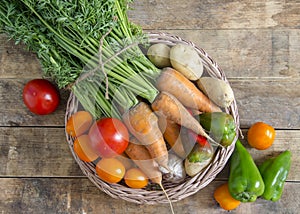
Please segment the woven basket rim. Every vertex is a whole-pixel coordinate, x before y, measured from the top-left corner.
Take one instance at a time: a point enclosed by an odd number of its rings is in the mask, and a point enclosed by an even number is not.
[[[239,125],[239,116],[235,98],[232,103],[225,111],[233,116],[237,127],[236,132],[236,137],[231,146],[224,148],[219,147],[215,154],[215,156],[211,162],[204,171],[193,177],[187,177],[183,182],[176,184],[164,183],[164,187],[171,201],[176,202],[194,194],[208,185],[225,166],[231,155],[234,149],[235,144],[240,132]],[[78,158],[73,149],[73,145],[74,139],[65,132],[67,141],[74,158],[85,176],[87,176],[92,183],[98,188],[113,198],[120,199],[139,204],[148,204],[169,203],[164,193],[160,190],[133,189],[121,184],[109,184],[101,180],[97,175],[94,163],[88,163],[83,161]],[[151,32],[147,33],[150,43],[163,43],[172,46],[178,43],[186,44],[192,46],[197,52],[201,58],[206,71],[211,76],[228,82],[224,72],[212,58],[201,48],[194,43],[190,41],[185,40],[178,36],[171,34],[159,32]],[[71,91],[67,104],[65,116],[65,124],[66,124],[70,116],[78,110],[78,101]]]

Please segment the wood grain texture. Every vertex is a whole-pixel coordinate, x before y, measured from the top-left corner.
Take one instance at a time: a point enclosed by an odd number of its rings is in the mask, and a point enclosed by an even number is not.
[[[229,79],[230,82],[235,94],[240,116],[241,127],[246,128],[250,126],[254,121],[262,120],[271,124],[275,127],[280,129],[284,128],[299,129],[300,127],[300,84],[299,86],[300,77],[283,81],[276,79],[267,79],[263,81],[259,79],[250,79],[246,80],[242,79]],[[42,116],[35,115],[29,112],[25,107],[22,100],[22,89],[27,80],[21,79],[0,79],[0,126],[36,126],[40,125],[51,126],[64,126],[64,117],[68,95],[68,91],[61,91],[61,95],[62,99],[60,105],[54,115],[53,114]]]
[[[27,51],[25,46],[20,44],[15,46],[15,40],[9,40],[8,36],[4,34],[0,34],[0,78],[13,78],[17,77],[38,78],[42,76],[40,63],[37,59],[35,54],[31,52]]]
[[[230,80],[235,96],[239,110],[239,112],[241,127],[250,127],[254,122],[263,121],[272,125],[278,129],[300,129],[300,91],[299,78],[283,80],[274,79],[264,80],[257,78],[250,80]]]
[[[183,2],[179,0],[152,0],[150,1],[144,0],[136,1],[131,5],[133,9],[129,14],[132,21],[140,25],[145,29],[233,29],[270,28],[280,27],[287,28],[299,28],[300,18],[300,2],[296,0],[289,1],[273,0],[261,0],[253,1],[249,0],[239,1],[221,1],[215,0],[193,1]]]
[[[300,30],[284,30],[262,29],[212,30],[204,30],[166,30],[166,32],[177,35],[186,40],[194,42],[198,46],[204,49],[219,65],[224,71],[229,78],[296,78],[300,76],[300,64],[299,60],[300,36]]]
[[[29,127],[23,128],[15,128],[5,127],[0,129],[0,147],[1,151],[0,158],[0,177],[23,177],[21,176],[28,177],[32,176],[43,177],[52,177],[59,176],[63,177],[68,176],[84,176],[73,158],[65,138],[64,129],[62,128],[33,128]],[[289,149],[292,153],[292,162],[291,171],[288,178],[289,181],[300,181],[300,131],[288,131],[276,130],[277,135],[273,146],[268,149],[263,151],[259,151],[249,147],[245,139],[241,141],[243,142],[257,164],[261,163],[269,157],[274,156],[287,149]],[[218,179],[228,179],[228,165],[218,176]],[[246,138],[247,131],[244,130],[243,134]]]
[[[1,150],[0,157],[0,176],[6,176],[10,177],[14,176],[21,177],[29,177],[31,176],[36,177],[75,176],[81,176],[83,175],[75,161],[67,144],[65,137],[65,133],[63,128],[0,128],[0,146]]]
[[[0,178],[0,192],[5,192],[5,194],[0,194],[0,207],[4,214],[27,213],[65,213],[72,214],[83,213],[94,214],[111,213],[118,214],[129,213],[127,214],[136,213],[154,214],[157,213],[171,213],[168,204],[146,205],[140,205],[112,198],[94,187],[92,183],[86,179],[82,178],[75,179],[43,178],[25,178],[21,179],[9,178]],[[299,200],[300,183],[286,183],[282,198],[276,203],[260,199],[253,203],[246,203],[242,204],[235,210],[230,213],[244,214],[249,212],[254,213],[282,214],[284,213],[297,214],[300,207]],[[213,213],[211,214],[229,213],[221,209],[213,198],[213,193],[216,187],[225,182],[223,181],[212,181],[207,187],[195,194],[187,198],[173,204],[175,213],[186,214],[202,214]]]

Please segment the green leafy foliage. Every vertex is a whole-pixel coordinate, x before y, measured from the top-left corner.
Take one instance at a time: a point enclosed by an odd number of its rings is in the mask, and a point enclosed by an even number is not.
[[[22,42],[32,51],[36,52],[41,62],[45,75],[52,77],[60,88],[71,88],[75,95],[86,110],[90,111],[95,117],[99,117],[103,114],[107,116],[120,116],[116,106],[120,106],[126,109],[138,103],[136,96],[140,96],[152,101],[158,92],[151,82],[157,75],[159,71],[142,53],[137,45],[146,42],[145,36],[140,28],[129,21],[127,15],[128,1],[124,0],[12,0],[0,2],[0,22],[1,32],[5,32],[18,43]]]

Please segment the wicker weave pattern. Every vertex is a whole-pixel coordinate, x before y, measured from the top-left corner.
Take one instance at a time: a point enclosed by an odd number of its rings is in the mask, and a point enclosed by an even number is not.
[[[236,131],[237,135],[232,145],[226,148],[219,148],[216,152],[214,159],[204,171],[193,177],[187,177],[182,183],[176,184],[165,182],[163,184],[170,199],[173,202],[183,199],[197,192],[209,184],[224,167],[230,156],[233,151],[236,140],[239,134],[239,117],[235,99],[230,107],[225,110],[232,115],[238,128]],[[108,184],[102,181],[97,175],[95,171],[95,167],[93,163],[87,163],[80,160],[73,151],[73,141],[75,140],[66,134],[68,144],[75,159],[84,174],[101,190],[112,197],[126,200],[127,201],[142,204],[147,204],[168,203],[167,199],[163,192],[159,190],[151,191],[140,189],[132,189],[120,184]],[[164,43],[170,46],[172,46],[178,43],[187,44],[195,48],[202,60],[205,70],[210,76],[218,78],[228,82],[226,78],[225,74],[215,61],[202,49],[196,46],[193,42],[187,41],[177,36],[164,33],[149,33],[149,41],[154,44],[157,43]],[[78,107],[78,102],[73,94],[71,93],[67,104],[67,108],[65,118],[65,124],[71,115],[77,111]]]

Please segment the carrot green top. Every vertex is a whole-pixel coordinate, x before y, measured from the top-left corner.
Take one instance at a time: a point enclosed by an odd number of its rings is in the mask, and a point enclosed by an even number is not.
[[[145,57],[137,45],[148,41],[140,28],[129,21],[127,16],[128,6],[128,1],[124,0],[47,0],[13,0],[0,2],[0,32],[5,32],[18,43],[22,42],[32,51],[36,52],[42,65],[44,74],[53,78],[60,88],[71,88],[73,92],[85,109],[89,111],[97,118],[103,115],[120,117],[115,104],[125,108],[129,108],[138,102],[136,96],[138,95],[150,101],[154,99],[158,92],[150,81],[155,78],[160,71]]]

